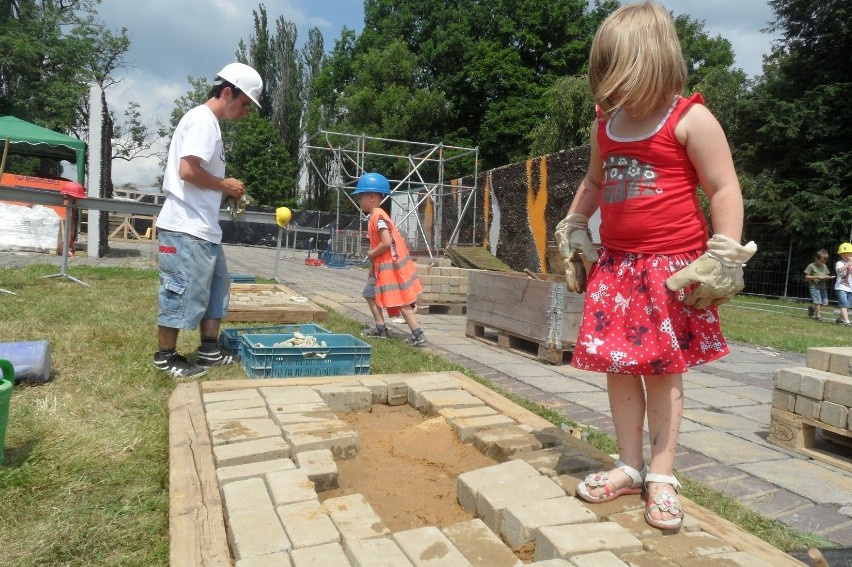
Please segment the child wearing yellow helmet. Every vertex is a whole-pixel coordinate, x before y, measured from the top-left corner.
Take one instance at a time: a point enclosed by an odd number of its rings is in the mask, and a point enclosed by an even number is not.
[[[849,307],[852,306],[852,243],[844,242],[838,247],[838,254],[841,258],[835,263],[835,268],[837,276],[835,284],[835,289],[840,310],[840,316],[836,321],[837,324],[845,326],[852,326],[852,322],[850,322],[848,312]]]

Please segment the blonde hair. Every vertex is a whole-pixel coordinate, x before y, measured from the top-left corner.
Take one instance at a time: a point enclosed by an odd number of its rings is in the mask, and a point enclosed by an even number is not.
[[[596,103],[608,117],[618,107],[630,107],[632,115],[638,118],[644,117],[662,103],[681,93],[687,78],[687,72],[673,20],[668,12],[655,2],[648,1],[640,4],[630,4],[623,6],[608,16],[598,29],[592,44],[589,62],[588,80],[591,93]]]

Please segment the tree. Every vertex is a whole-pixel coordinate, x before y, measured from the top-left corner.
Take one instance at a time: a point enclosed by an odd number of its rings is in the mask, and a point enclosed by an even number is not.
[[[271,122],[256,113],[251,113],[231,126],[234,142],[227,152],[227,161],[228,175],[242,180],[255,204],[277,207],[282,206],[296,206],[298,197],[295,182],[296,168],[275,128]]]

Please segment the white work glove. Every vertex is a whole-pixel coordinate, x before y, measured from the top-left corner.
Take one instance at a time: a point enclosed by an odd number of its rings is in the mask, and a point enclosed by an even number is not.
[[[585,292],[587,270],[599,259],[598,254],[591,241],[588,234],[588,218],[578,213],[569,213],[556,227],[555,236],[565,268],[566,280],[566,286],[569,291],[580,293]]]
[[[699,284],[684,297],[684,304],[702,309],[710,305],[719,305],[728,301],[736,293],[743,289],[743,267],[758,249],[754,241],[743,245],[721,234],[715,234],[708,242],[708,251],[691,263],[668,278],[665,283],[670,290],[677,291],[691,284]]]

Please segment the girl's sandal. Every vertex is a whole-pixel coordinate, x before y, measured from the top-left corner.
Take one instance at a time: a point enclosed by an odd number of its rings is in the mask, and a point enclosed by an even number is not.
[[[611,501],[621,496],[626,495],[641,494],[643,485],[647,472],[647,465],[644,465],[641,472],[619,460],[615,460],[615,467],[625,473],[633,481],[630,486],[612,490],[608,484],[609,476],[607,471],[601,471],[587,476],[578,486],[576,492],[581,499],[591,503],[599,503]],[[603,489],[603,494],[592,493],[588,489]]]
[[[680,484],[674,476],[670,476],[653,473],[648,473],[645,478],[646,488],[650,497],[650,493],[647,489],[647,482],[663,483],[671,485],[674,490],[675,494],[665,491],[659,493],[653,501],[649,501],[646,507],[644,515],[647,523],[651,526],[663,530],[671,531],[680,529],[685,515],[677,497],[677,493],[679,492]],[[669,519],[661,519],[652,517],[651,513],[655,510],[675,516]]]

